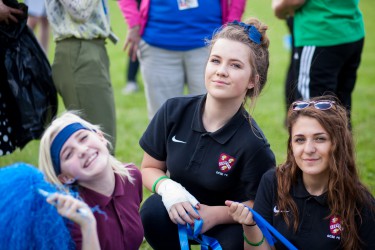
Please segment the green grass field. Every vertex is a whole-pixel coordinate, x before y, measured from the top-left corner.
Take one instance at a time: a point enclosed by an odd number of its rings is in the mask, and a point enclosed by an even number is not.
[[[284,116],[284,102],[283,83],[288,64],[289,52],[284,48],[283,37],[288,33],[285,21],[279,20],[274,17],[271,8],[271,0],[254,0],[248,1],[244,18],[252,16],[258,17],[270,27],[268,33],[271,41],[270,50],[271,59],[268,82],[259,99],[253,115],[267,137],[276,156],[278,165],[285,160],[287,133],[283,126]],[[360,5],[365,18],[366,32],[365,46],[362,56],[362,60],[353,97],[353,112],[352,116],[356,146],[356,156],[361,178],[375,195],[375,156],[374,152],[375,146],[374,132],[375,126],[375,72],[372,68],[375,64],[375,15],[371,12],[375,7],[375,2],[371,0],[361,0]],[[127,56],[122,50],[127,27],[115,1],[110,1],[111,18],[113,30],[120,38],[120,42],[116,45],[109,43],[107,47],[111,62],[111,75],[115,96],[117,115],[117,134],[116,157],[123,162],[135,162],[139,167],[143,152],[138,144],[139,139],[146,128],[148,121],[146,113],[146,104],[142,85],[140,92],[127,96],[121,95],[121,89],[125,83],[125,72],[127,60]],[[27,144],[24,149],[16,151],[8,156],[0,157],[0,167],[21,161],[37,166],[38,160],[38,150],[39,142],[35,140]],[[54,42],[51,40],[49,55],[50,61],[53,61]],[[60,101],[59,113],[63,111],[64,107]],[[149,192],[145,190],[144,198],[148,197]],[[149,249],[146,243],[141,249]],[[140,74],[138,78],[141,83]]]

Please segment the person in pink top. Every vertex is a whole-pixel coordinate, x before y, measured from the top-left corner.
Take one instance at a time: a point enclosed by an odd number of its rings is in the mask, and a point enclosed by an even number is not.
[[[204,85],[204,69],[208,56],[208,50],[204,42],[212,37],[213,32],[223,24],[236,20],[240,21],[245,8],[246,0],[220,0],[215,1],[189,0],[170,1],[158,0],[142,0],[139,10],[136,0],[119,0],[118,4],[125,18],[129,28],[125,42],[124,48],[134,60],[138,56],[145,88],[148,112],[148,116],[150,120],[165,101],[170,98],[183,95],[186,83],[189,94],[202,94],[206,92]]]

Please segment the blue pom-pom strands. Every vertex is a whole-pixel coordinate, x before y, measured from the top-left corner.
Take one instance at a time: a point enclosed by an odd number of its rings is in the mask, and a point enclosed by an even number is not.
[[[94,214],[96,212],[104,216],[106,221],[108,218],[107,214],[99,208],[99,205],[97,205],[93,207],[92,206],[91,210]]]
[[[51,193],[39,188],[38,190],[37,188],[38,193],[47,198],[52,194],[53,193]],[[86,217],[87,216],[89,212],[85,209],[81,208],[79,210],[78,208],[78,213],[82,215],[84,217]]]
[[[106,221],[108,217],[106,213],[100,209],[98,205],[97,205],[93,207],[92,206],[91,210],[94,214],[96,212],[104,216]],[[46,198],[53,194],[53,193],[45,191],[45,190],[39,188],[37,191],[39,194]],[[81,209],[78,209],[79,214],[80,214],[84,217],[88,215],[89,212],[85,209],[83,208],[79,208]],[[74,194],[73,197],[78,198],[78,194]]]
[[[0,243],[1,249],[12,249],[16,250],[31,249],[39,249],[43,250],[52,249],[62,249],[60,250],[74,249],[74,243],[66,226],[65,219],[59,215],[56,209],[46,202],[45,198],[36,191],[40,189],[50,192],[57,192],[56,188],[44,180],[44,175],[36,167],[23,163],[17,163],[12,165],[0,168],[0,194],[2,194],[0,201],[0,233]]]
[[[246,24],[242,22],[239,22],[235,20],[235,21],[228,23],[228,25],[237,25],[243,27],[246,33],[247,33],[250,40],[257,44],[259,44],[261,43],[261,39],[262,35],[261,34],[257,29],[255,26]]]
[[[90,130],[84,126],[80,123],[73,123],[69,125],[68,125],[61,130],[56,136],[53,141],[50,149],[51,157],[54,169],[57,176],[61,174],[60,159],[60,153],[63,146],[68,139],[69,139],[72,134],[79,130],[83,129]]]
[[[75,245],[67,226],[68,220],[59,215],[55,207],[50,204],[46,201],[46,197],[57,192],[61,193],[59,188],[45,181],[43,173],[34,166],[23,163],[16,163],[12,165],[0,167],[0,194],[2,194],[0,201],[0,248],[16,250],[33,249],[44,250],[57,249],[62,250],[75,249]],[[107,218],[107,215],[96,206],[90,209],[103,215]],[[79,213],[86,217],[88,212],[86,209],[79,209]],[[69,190],[69,194],[78,199],[78,193]]]

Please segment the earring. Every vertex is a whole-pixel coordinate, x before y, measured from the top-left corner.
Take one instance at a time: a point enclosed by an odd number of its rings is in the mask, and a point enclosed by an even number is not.
[[[71,178],[69,179],[64,183],[67,184],[71,184],[75,182],[77,180],[75,178]]]

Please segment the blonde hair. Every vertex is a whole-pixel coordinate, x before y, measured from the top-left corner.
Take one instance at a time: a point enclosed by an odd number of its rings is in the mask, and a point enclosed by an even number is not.
[[[102,132],[100,126],[91,124],[80,117],[78,111],[67,111],[57,118],[53,120],[49,127],[45,131],[42,137],[40,142],[39,153],[39,168],[45,175],[46,180],[51,183],[59,186],[64,185],[58,178],[54,169],[53,165],[50,151],[51,145],[56,135],[64,128],[69,125],[73,123],[79,123],[93,132]],[[110,155],[109,158],[109,162],[114,172],[120,176],[124,181],[124,178],[133,183],[134,179],[130,173],[131,170],[122,163],[115,158],[114,156]],[[112,146],[109,141],[105,139],[108,146],[108,151]]]

